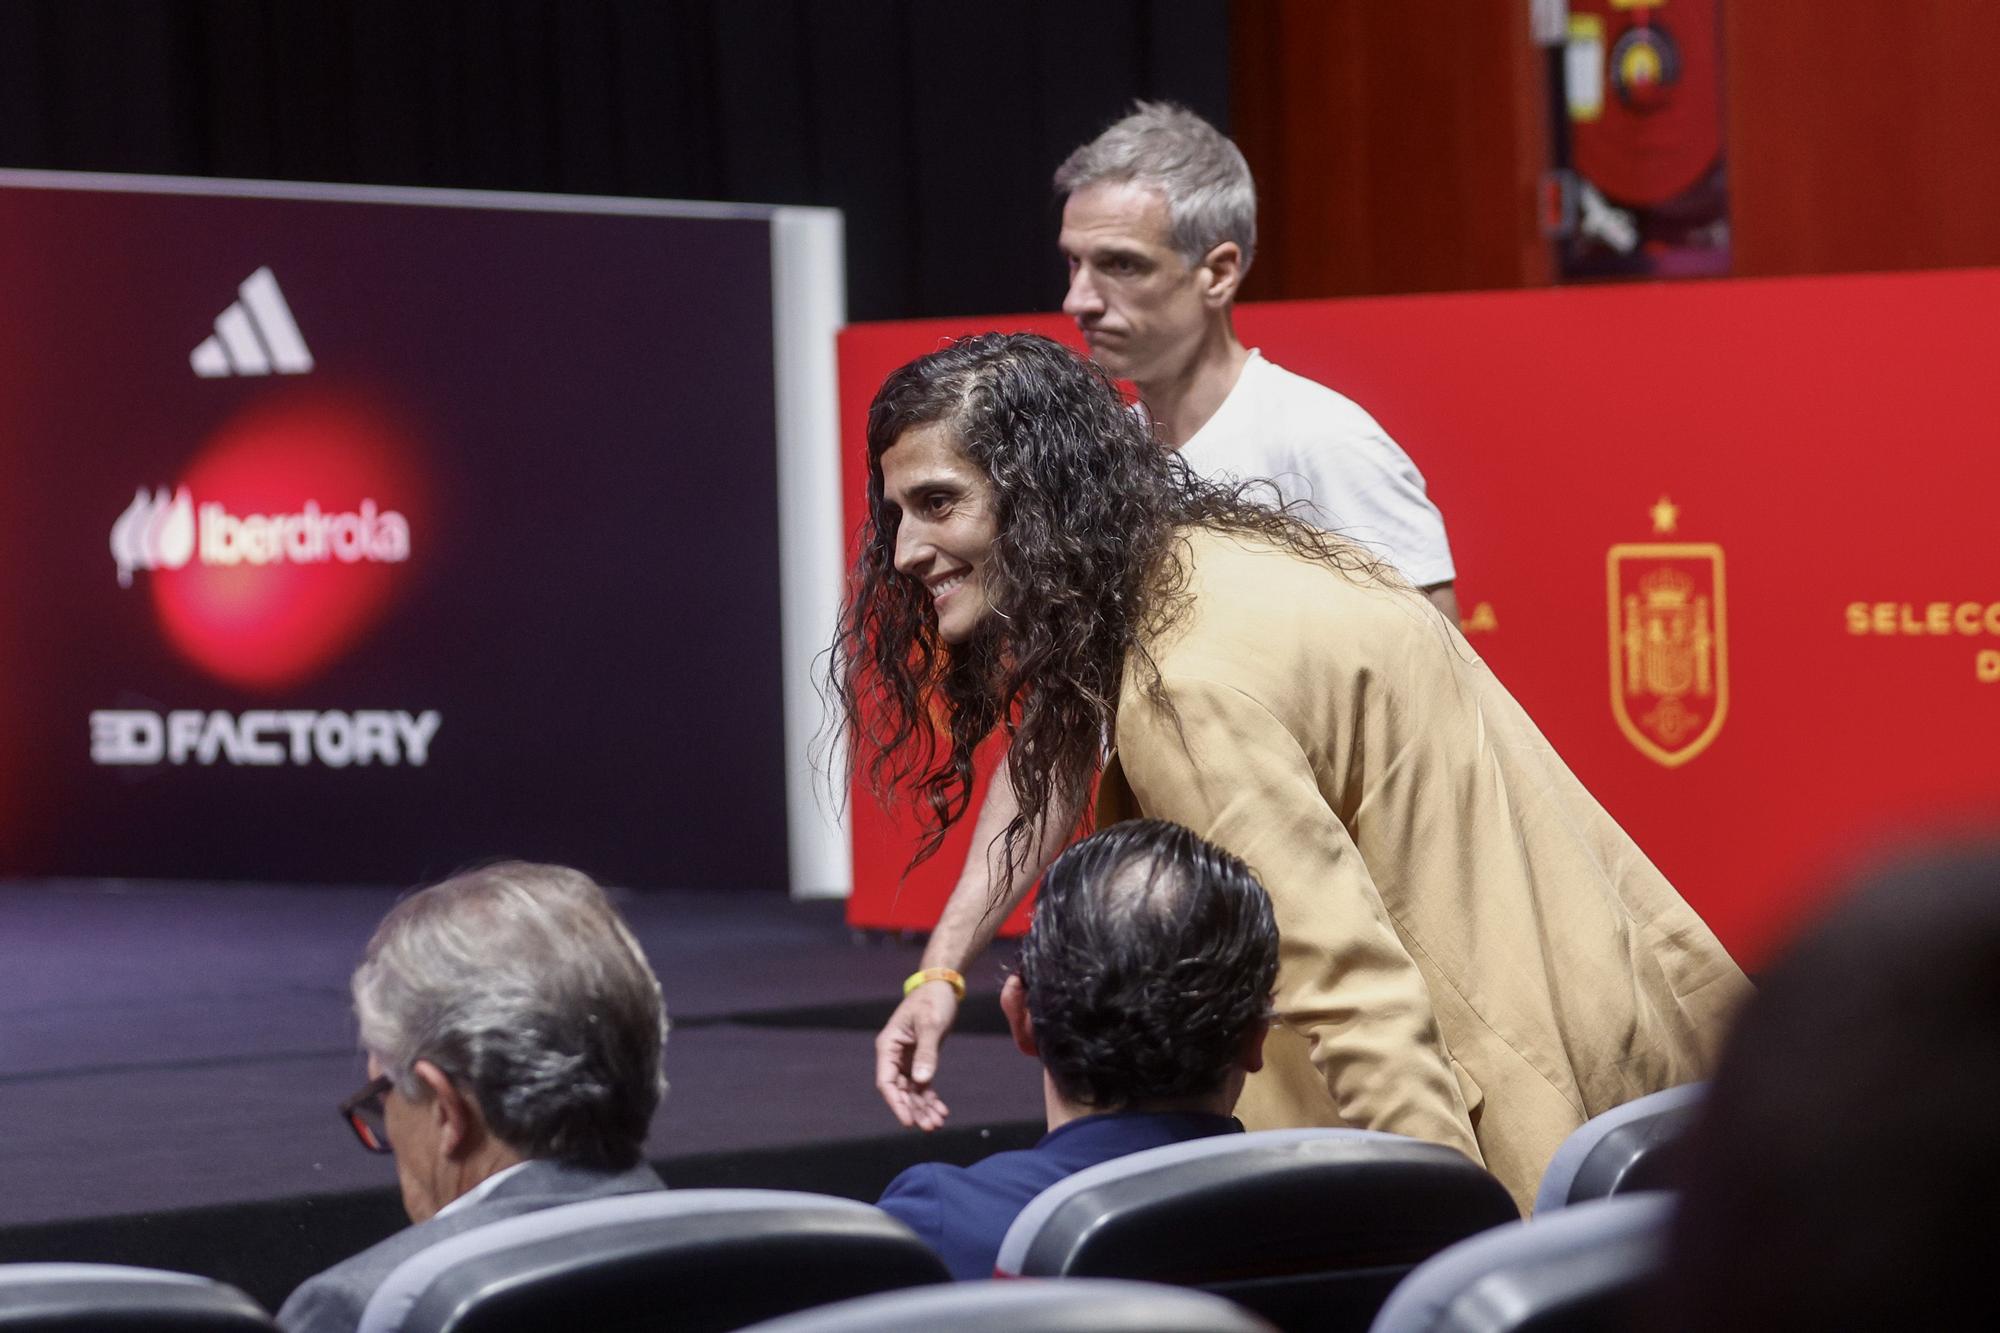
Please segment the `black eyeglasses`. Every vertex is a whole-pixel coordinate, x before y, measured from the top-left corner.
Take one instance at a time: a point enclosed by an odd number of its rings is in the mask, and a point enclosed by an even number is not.
[[[387,1074],[373,1079],[341,1104],[338,1112],[365,1149],[372,1153],[387,1154],[393,1151],[387,1135],[383,1098],[394,1086]]]

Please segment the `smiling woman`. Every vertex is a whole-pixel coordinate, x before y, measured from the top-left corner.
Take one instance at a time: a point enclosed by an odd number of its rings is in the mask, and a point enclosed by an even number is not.
[[[916,360],[889,376],[869,411],[869,522],[831,662],[854,757],[884,798],[909,788],[929,829],[919,860],[968,809],[975,748],[997,729],[1009,735],[1005,774],[1017,812],[993,838],[1006,872],[961,881],[946,917],[999,919],[1015,900],[985,901],[988,882],[1024,894],[1047,843],[1058,843],[1101,763],[1098,823],[1139,815],[1183,824],[1248,863],[1270,891],[1284,943],[1266,1068],[1247,1082],[1238,1114],[1252,1128],[1340,1124],[1425,1137],[1482,1161],[1525,1202],[1555,1146],[1589,1114],[1704,1074],[1745,980],[1711,933],[1580,784],[1456,630],[1427,600],[1367,550],[1223,486],[1197,478],[1127,407],[1101,368],[1036,335],[981,335]],[[944,1113],[929,1086],[934,1070],[895,1017],[878,1042],[878,1085],[909,1122],[934,1127]],[[900,1010],[949,1026],[951,990],[920,973]]]
[[[913,362],[888,378],[871,407],[868,427],[870,516],[832,664],[834,687],[879,795],[910,785],[924,806],[929,836],[915,859],[929,856],[970,802],[974,749],[1004,722],[1010,726],[1010,774],[1021,804],[1004,837],[1007,857],[1018,864],[1048,810],[1082,808],[1118,698],[1130,649],[1139,663],[1149,661],[1144,639],[1170,621],[1181,604],[1184,573],[1168,556],[1181,524],[1217,523],[1288,546],[1338,567],[1400,585],[1396,576],[1361,547],[1274,514],[1236,489],[1203,483],[1155,440],[1143,418],[1129,410],[1104,371],[1050,340],[1030,335],[983,335]]]
[[[940,422],[908,429],[880,458],[884,514],[895,522],[894,566],[899,573],[921,581],[931,594],[940,638],[947,644],[965,643],[993,607],[984,582],[987,558],[998,530],[992,482],[959,448],[948,425]]]

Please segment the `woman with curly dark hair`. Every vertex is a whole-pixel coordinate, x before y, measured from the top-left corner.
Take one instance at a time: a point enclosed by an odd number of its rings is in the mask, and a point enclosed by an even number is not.
[[[928,829],[920,860],[970,808],[976,748],[997,731],[1007,735],[1007,755],[974,833],[988,876],[960,880],[902,1005],[878,1039],[878,1087],[904,1123],[935,1128],[946,1112],[931,1082],[969,964],[1067,838],[1101,766],[1097,822],[1140,814],[1181,823],[1248,862],[1271,893],[1285,947],[1266,1067],[1248,1086],[1238,1113],[1252,1127],[1345,1123],[1448,1143],[1483,1161],[1525,1202],[1554,1146],[1582,1120],[1634,1096],[1702,1076],[1746,982],[1712,934],[1569,772],[1455,629],[1366,550],[1192,475],[1088,361],[1036,335],[980,335],[911,362],[885,381],[869,413],[869,517],[831,665],[855,763],[883,798],[912,794]]]

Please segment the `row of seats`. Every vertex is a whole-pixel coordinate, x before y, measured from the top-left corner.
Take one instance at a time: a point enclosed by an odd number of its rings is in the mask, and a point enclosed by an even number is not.
[[[1224,1299],[1204,1292],[1140,1282],[1104,1279],[1066,1279],[1050,1283],[982,1282],[935,1285],[863,1297],[756,1324],[753,1333],[1117,1333],[1275,1333],[1273,1324]],[[221,1284],[159,1271],[103,1265],[0,1265],[0,1301],[28,1302],[0,1316],[0,1327],[83,1333],[269,1333],[276,1325],[245,1295]],[[594,1327],[578,1320],[545,1326],[478,1323],[481,1328],[503,1327],[518,1333],[538,1327],[568,1330]],[[685,1327],[668,1313],[649,1326],[663,1330]],[[42,1295],[55,1297],[54,1303],[33,1304]],[[91,1296],[86,1310],[78,1302],[86,1291]],[[123,1291],[129,1303],[111,1295]]]
[[[1511,1328],[1604,1328],[1655,1263],[1668,1201],[1649,1191],[1698,1094],[1690,1087],[1641,1099],[1587,1124],[1555,1157],[1541,1186],[1536,1221],[1522,1223],[1506,1191],[1487,1173],[1449,1148],[1358,1130],[1301,1130],[1218,1136],[1133,1154],[1080,1172],[1043,1193],[1017,1218],[1001,1249],[998,1277],[1063,1277],[1062,1283],[978,1283],[946,1287],[943,1264],[898,1222],[867,1204],[817,1195],[765,1190],[687,1190],[621,1196],[549,1209],[474,1229],[414,1255],[381,1286],[365,1311],[360,1333],[490,1333],[538,1329],[739,1329],[753,1326],[796,1333],[873,1329],[1119,1330],[1376,1329],[1383,1333],[1498,1333]],[[68,1329],[271,1330],[269,1316],[234,1288],[183,1275],[92,1265],[0,1265],[0,1331]]]

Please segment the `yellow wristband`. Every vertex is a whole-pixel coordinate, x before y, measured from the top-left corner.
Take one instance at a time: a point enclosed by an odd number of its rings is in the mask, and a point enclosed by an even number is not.
[[[941,967],[922,969],[908,977],[903,984],[903,992],[906,997],[920,986],[932,981],[942,981],[948,983],[959,1001],[963,1001],[966,993],[965,979],[957,970]]]

